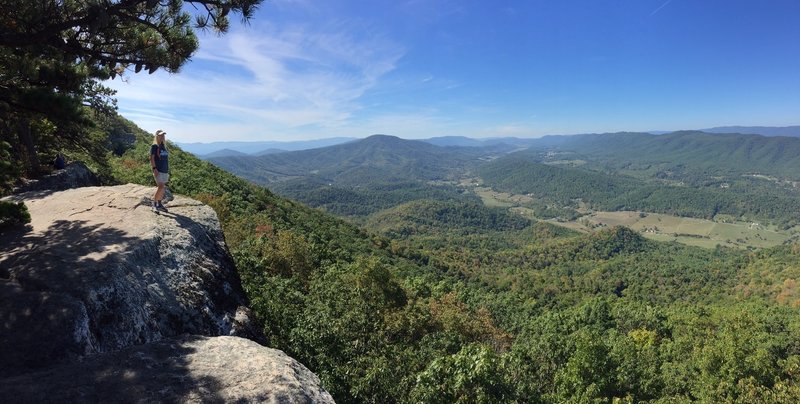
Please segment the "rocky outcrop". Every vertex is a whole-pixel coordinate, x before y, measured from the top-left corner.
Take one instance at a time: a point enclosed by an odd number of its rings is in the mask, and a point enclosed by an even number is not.
[[[201,387],[209,374],[245,364],[249,361],[268,361],[275,353],[254,343],[238,338],[208,339],[212,336],[238,336],[259,340],[260,328],[253,324],[240,283],[214,211],[200,202],[179,196],[169,205],[169,213],[154,214],[149,207],[149,199],[155,188],[135,185],[88,187],[56,192],[31,192],[14,195],[8,199],[25,201],[33,221],[24,228],[0,234],[0,348],[0,377],[18,381],[0,384],[0,398],[14,393],[13,385],[32,393],[46,387],[45,381],[38,388],[29,383],[54,377],[50,383],[56,386],[59,373],[67,377],[85,367],[87,380],[98,377],[113,384],[86,392],[91,401],[100,396],[116,401],[101,390],[115,391],[113,380],[118,370],[120,378],[144,379],[151,367],[145,358],[164,358],[164,378],[176,377],[171,362],[186,360],[184,381],[188,386],[163,393],[191,401],[192,394],[218,386],[228,386],[232,390],[223,397],[236,397],[237,380]],[[130,362],[145,367],[130,374],[123,372]],[[263,376],[238,375],[242,381],[256,383]],[[206,363],[205,368],[190,368],[189,363]],[[135,396],[130,401],[150,401],[144,396]],[[317,380],[310,387],[324,393]],[[81,391],[64,400],[81,399]],[[230,357],[222,356],[222,351],[229,351]],[[213,356],[221,361],[214,364]]]
[[[107,146],[115,155],[120,156],[127,150],[134,147],[136,140],[135,134],[127,131],[126,129],[118,127],[109,133],[107,139]]]
[[[34,180],[22,180],[23,182],[13,189],[13,193],[22,193],[35,191],[44,192],[50,192],[76,188],[100,185],[100,181],[96,175],[82,162],[74,162],[69,164],[63,169],[57,170],[50,174]]]
[[[153,189],[134,185],[113,187],[88,187],[53,193],[45,196],[29,193],[13,197],[25,201],[32,218],[31,226],[23,231],[0,236],[0,278],[5,278],[0,287],[0,306],[4,328],[0,344],[25,349],[1,350],[0,363],[13,366],[0,366],[0,375],[91,354],[114,351],[129,346],[187,333],[205,335],[246,335],[250,323],[239,281],[224,242],[215,213],[209,207],[188,198],[175,198],[170,215],[155,215],[145,201]]]
[[[331,396],[320,387],[318,378],[306,368],[279,350],[265,348],[250,340],[233,337],[185,337],[136,346],[118,352],[92,357],[81,363],[63,365],[49,369],[0,381],[0,396],[22,398],[35,402],[105,402],[124,403],[191,402],[333,403]]]

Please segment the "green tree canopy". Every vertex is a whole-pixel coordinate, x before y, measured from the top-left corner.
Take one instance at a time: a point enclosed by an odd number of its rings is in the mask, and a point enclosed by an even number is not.
[[[0,46],[35,54],[44,52],[59,53],[67,60],[81,62],[96,68],[106,67],[113,71],[130,66],[137,72],[145,67],[151,73],[162,67],[176,72],[197,48],[197,40],[192,28],[212,29],[221,34],[229,30],[229,13],[240,13],[245,21],[251,18],[257,7],[263,0],[140,0],[67,0],[63,1],[35,0],[1,0],[0,5],[0,17],[3,27],[0,37]],[[192,26],[192,14],[185,5],[193,6],[196,11]]]
[[[42,134],[35,130],[40,127],[52,128],[50,135],[80,142],[82,130],[89,124],[82,111],[87,107],[106,112],[116,108],[113,92],[98,82],[130,71],[137,73],[144,69],[151,73],[161,68],[176,73],[196,50],[199,44],[194,29],[211,29],[220,34],[229,30],[229,15],[240,14],[244,21],[249,20],[262,0],[0,0],[0,135],[0,139],[19,145],[13,153],[18,160],[27,155],[29,171],[38,171],[37,151],[47,147],[41,143]]]

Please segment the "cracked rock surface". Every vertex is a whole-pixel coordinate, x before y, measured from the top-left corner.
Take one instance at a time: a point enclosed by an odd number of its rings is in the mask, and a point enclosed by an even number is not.
[[[286,403],[333,403],[331,396],[319,386],[319,379],[306,368],[279,350],[265,348],[252,341],[235,337],[208,337],[187,336],[136,346],[118,352],[92,357],[81,363],[65,365],[0,381],[0,394],[12,398],[18,403],[21,396],[32,402],[104,402],[127,403],[182,402],[229,403],[233,402]]]
[[[134,185],[88,187],[56,192],[32,192],[16,195],[12,199],[24,200],[31,214],[30,227],[0,234],[0,320],[2,324],[0,346],[15,348],[0,350],[0,377],[91,354],[110,351],[186,333],[206,335],[248,335],[250,322],[239,280],[225,245],[216,215],[212,209],[192,199],[177,196],[168,214],[155,215],[147,205],[154,188]]]
[[[154,214],[148,205],[155,188],[129,184],[115,187],[90,187],[59,191],[32,191],[5,198],[26,203],[33,221],[26,227],[0,233],[0,402],[267,402],[286,403],[333,402],[315,374],[280,351],[264,347],[253,341],[263,338],[253,321],[237,274],[213,209],[197,201],[177,195],[168,206],[169,213]]]
[[[26,372],[43,366],[187,333],[211,336],[228,334],[254,338],[244,295],[213,209],[197,201],[179,196],[169,205],[170,213],[157,215],[150,210],[148,201],[155,188],[133,185],[111,187],[88,187],[56,192],[31,192],[12,196],[13,200],[24,200],[33,220],[26,228],[0,234],[0,347],[0,377]]]

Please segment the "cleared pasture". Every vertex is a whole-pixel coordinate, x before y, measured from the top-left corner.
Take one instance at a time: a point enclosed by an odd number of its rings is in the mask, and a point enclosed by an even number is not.
[[[681,217],[662,214],[623,211],[619,212],[595,212],[578,220],[587,223],[589,227],[622,225],[638,231],[648,238],[663,241],[676,241],[687,244],[710,248],[718,245],[737,247],[746,247],[750,246],[760,248],[778,245],[790,238],[790,234],[756,223],[737,222],[733,223],[723,223],[702,219]]]
[[[684,244],[708,248],[713,248],[718,245],[741,248],[753,247],[762,248],[779,245],[791,238],[793,231],[779,231],[775,228],[758,223],[742,222],[733,222],[729,217],[719,221],[675,216],[663,214],[632,211],[619,211],[615,212],[599,211],[589,213],[574,221],[565,222],[550,219],[548,222],[575,230],[585,232],[604,227],[622,225],[638,231],[647,238],[660,241],[676,241]],[[518,195],[495,191],[487,187],[475,187],[471,189],[480,197],[486,206],[495,207],[504,207],[532,219],[537,219],[531,210],[521,205],[534,199],[525,195]]]

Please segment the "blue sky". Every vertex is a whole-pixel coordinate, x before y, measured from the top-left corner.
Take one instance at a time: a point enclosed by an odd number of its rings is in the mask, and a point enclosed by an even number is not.
[[[689,129],[728,125],[786,126],[800,123],[800,0],[554,0],[550,1],[454,0],[266,0],[249,25],[233,24],[227,36],[201,35],[200,49],[179,73],[129,74],[125,83],[119,79],[106,83],[118,90],[119,112],[149,131],[165,129],[172,141],[191,142],[317,139],[338,136],[364,137],[378,133],[414,138],[455,135],[475,137],[513,136],[534,137],[550,134]]]

